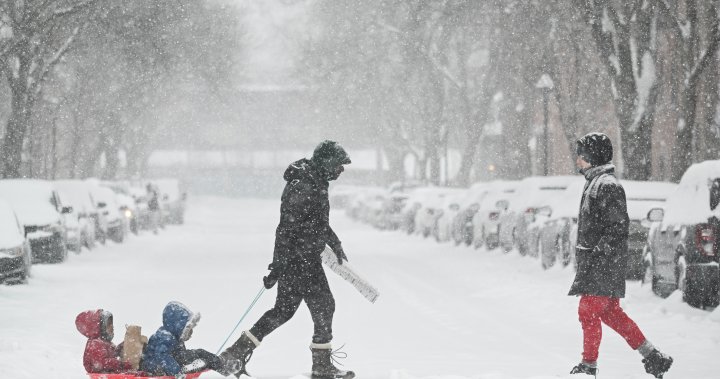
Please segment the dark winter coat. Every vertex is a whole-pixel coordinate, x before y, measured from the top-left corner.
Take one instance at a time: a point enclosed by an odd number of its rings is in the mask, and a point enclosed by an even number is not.
[[[120,357],[121,349],[117,347],[106,337],[102,331],[102,310],[91,310],[80,313],[76,318],[75,323],[79,332],[88,338],[83,357],[83,365],[88,373],[118,373],[132,369],[130,363],[121,361]]]
[[[302,159],[291,164],[284,173],[284,178],[287,182],[281,198],[281,209],[280,222],[276,230],[276,235],[273,259],[271,266],[272,274],[278,276],[282,280],[289,280],[301,285],[322,272],[321,255],[327,245],[336,252],[340,247],[341,243],[329,224],[329,205],[328,192],[329,182],[321,176],[311,160]]]
[[[183,335],[188,333],[197,321],[198,315],[193,314],[189,309],[182,304],[177,302],[169,302],[163,310],[163,326],[149,338],[148,343],[144,351],[143,358],[141,365],[141,370],[155,375],[176,375],[180,373],[183,363],[178,361],[178,357],[183,355],[186,350],[183,340],[189,338]]]
[[[578,220],[578,230],[576,254],[577,270],[569,295],[590,295],[622,298],[625,294],[625,274],[627,263],[627,254],[629,222],[626,202],[625,191],[614,174],[614,165],[609,164],[588,169],[585,173],[587,181],[582,198]]]

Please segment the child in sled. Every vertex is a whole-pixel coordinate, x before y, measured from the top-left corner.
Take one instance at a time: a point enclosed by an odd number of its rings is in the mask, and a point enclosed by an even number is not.
[[[194,328],[200,319],[200,314],[191,312],[185,305],[174,301],[167,304],[163,311],[163,325],[150,338],[146,347],[141,364],[141,370],[154,375],[167,375],[180,377],[184,374],[202,371],[211,369],[225,376],[239,372],[241,362],[233,360],[225,360],[203,349],[187,349],[184,344],[191,336]]]
[[[80,313],[76,318],[75,323],[78,331],[88,338],[83,357],[83,363],[85,368],[88,373],[118,373],[130,371],[132,367],[130,363],[121,359],[122,348],[113,344],[112,340],[114,336],[113,316],[110,312],[100,309],[95,310],[90,310]]]

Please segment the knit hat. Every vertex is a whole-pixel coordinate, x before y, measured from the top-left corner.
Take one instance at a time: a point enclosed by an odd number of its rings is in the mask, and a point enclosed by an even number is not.
[[[593,132],[587,134],[576,141],[576,153],[593,166],[600,166],[608,163],[612,160],[613,154],[613,149],[612,144],[608,136],[603,133],[597,132]]]

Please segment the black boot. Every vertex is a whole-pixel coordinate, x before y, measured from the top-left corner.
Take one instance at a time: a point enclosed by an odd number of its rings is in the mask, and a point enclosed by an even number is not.
[[[586,374],[591,376],[596,377],[597,373],[597,369],[596,367],[592,367],[589,365],[583,362],[582,362],[577,365],[571,370],[570,374]]]
[[[246,366],[252,355],[253,350],[259,345],[259,341],[248,331],[244,331],[240,337],[235,343],[220,354],[220,358],[226,362],[226,369],[229,374],[233,374],[238,378],[243,374],[250,376],[247,371]]]
[[[347,355],[342,352],[332,350],[331,346],[328,342],[327,344],[311,344],[312,360],[313,361],[311,379],[351,379],[355,377],[355,373],[351,371],[341,370],[334,366],[333,361],[337,362],[334,357],[339,357],[343,358]]]
[[[659,379],[661,379],[663,376],[669,369],[673,362],[673,360],[670,356],[663,354],[656,349],[654,349],[650,354],[645,357],[642,361],[643,364],[647,373],[652,375]]]

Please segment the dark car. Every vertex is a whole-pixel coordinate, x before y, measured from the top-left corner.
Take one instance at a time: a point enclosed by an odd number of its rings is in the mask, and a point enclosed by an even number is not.
[[[684,300],[689,304],[696,307],[717,306],[720,301],[718,292],[720,277],[718,266],[719,258],[720,206],[720,160],[713,160],[692,165],[684,174],[676,191],[669,196],[664,207],[652,209],[647,216],[652,222],[645,251],[645,270],[644,281],[651,283],[654,292],[663,297],[669,296],[676,289],[682,291]]]
[[[32,264],[32,258],[29,244],[22,228],[15,213],[8,203],[0,199],[0,282],[13,283],[22,283],[26,282],[31,270]]]
[[[620,180],[625,190],[628,214],[630,220],[628,242],[628,262],[626,274],[626,278],[638,280],[643,277],[645,269],[643,259],[644,248],[647,242],[650,222],[647,218],[649,210],[656,207],[662,207],[668,198],[677,188],[676,184],[667,182],[647,181],[640,181]]]

